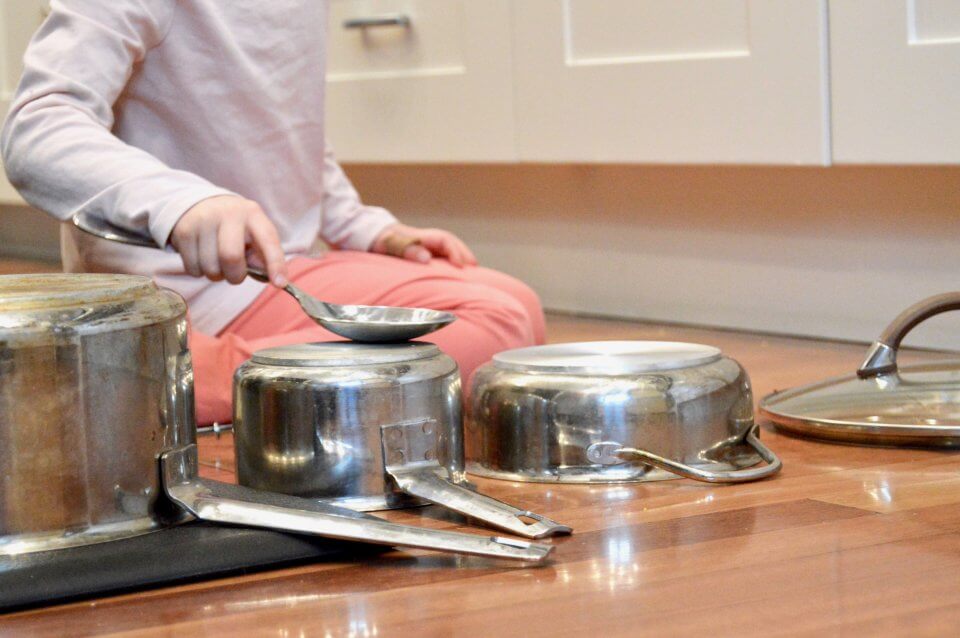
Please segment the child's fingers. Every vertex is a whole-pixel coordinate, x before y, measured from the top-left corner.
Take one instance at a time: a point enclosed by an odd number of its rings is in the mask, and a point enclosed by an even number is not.
[[[431,252],[421,244],[411,244],[403,251],[403,258],[409,260],[421,263],[428,263],[431,258]]]
[[[422,240],[425,246],[435,255],[446,257],[450,263],[458,267],[462,267],[466,262],[466,257],[462,249],[465,245],[461,247],[462,243],[453,235],[444,231],[435,231],[430,233],[425,234]]]
[[[246,229],[243,220],[238,218],[230,218],[223,221],[219,228],[218,242],[219,260],[222,274],[230,283],[239,284],[246,278],[247,263],[246,256]]]
[[[197,241],[198,251],[198,258],[203,274],[208,278],[214,281],[222,279],[218,242],[218,231],[219,225],[215,222],[206,224],[201,229],[198,235]]]
[[[258,250],[264,261],[271,281],[275,286],[282,287],[287,285],[286,266],[285,257],[275,227],[263,213],[249,215],[247,219],[247,228],[254,246]]]
[[[199,277],[203,275],[198,258],[197,240],[195,235],[190,235],[179,240],[175,247],[180,255],[187,273],[195,277]]]
[[[478,264],[477,258],[467,244],[455,236],[454,238],[458,243],[461,252],[464,265],[475,266]]]

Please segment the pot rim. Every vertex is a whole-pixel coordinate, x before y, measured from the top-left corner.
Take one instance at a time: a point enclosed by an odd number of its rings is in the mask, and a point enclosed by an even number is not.
[[[391,364],[434,358],[443,352],[435,345],[430,343],[416,341],[392,344],[379,344],[375,345],[347,341],[343,342],[319,342],[272,347],[254,352],[250,359],[251,363],[274,367],[316,367],[320,368]]]
[[[684,369],[705,366],[723,358],[721,350],[715,347],[701,344],[663,341],[627,340],[611,340],[554,344],[509,350],[493,356],[492,363],[497,369],[523,373],[544,373],[607,376],[618,376]]]

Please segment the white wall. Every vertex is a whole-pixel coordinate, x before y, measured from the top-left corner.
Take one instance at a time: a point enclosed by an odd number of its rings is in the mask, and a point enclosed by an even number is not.
[[[390,207],[408,223],[445,227],[460,233],[475,248],[483,263],[512,273],[530,282],[550,308],[610,315],[869,341],[902,309],[927,295],[960,288],[960,167],[687,167],[552,165],[452,166],[390,166],[354,165],[347,170],[367,201]],[[960,312],[934,319],[917,330],[907,343],[960,348]]]
[[[24,206],[10,205],[0,205],[0,257],[20,257],[38,259],[46,261],[59,261],[59,241],[58,224],[52,217]]]

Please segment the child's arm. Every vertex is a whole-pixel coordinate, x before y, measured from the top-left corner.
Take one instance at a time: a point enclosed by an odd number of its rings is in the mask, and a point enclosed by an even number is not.
[[[188,210],[207,221],[219,216],[224,203],[203,205],[211,198],[227,195],[234,205],[244,200],[190,172],[174,169],[142,150],[124,143],[110,132],[114,124],[113,105],[123,91],[135,65],[163,39],[178,1],[174,0],[88,0],[70,3],[53,1],[51,14],[38,31],[24,57],[24,73],[0,138],[0,149],[8,176],[29,203],[64,220],[81,210],[93,212],[124,228],[149,233],[160,247],[166,245],[176,224]],[[201,241],[199,232],[212,224],[197,224],[191,240],[182,239],[180,245],[210,245],[209,237]],[[256,246],[266,258],[277,247]],[[281,274],[275,263],[269,263],[272,275]],[[266,234],[259,231],[254,239]]]

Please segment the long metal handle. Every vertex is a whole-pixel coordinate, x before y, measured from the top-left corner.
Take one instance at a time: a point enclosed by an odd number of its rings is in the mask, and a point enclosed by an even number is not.
[[[775,453],[764,445],[757,436],[759,426],[755,425],[745,434],[744,441],[753,447],[766,463],[764,466],[725,471],[715,471],[698,468],[639,449],[624,447],[618,442],[602,442],[591,445],[587,451],[587,458],[593,463],[608,465],[618,464],[627,461],[638,461],[691,479],[713,483],[737,483],[758,480],[772,475],[780,471],[782,463]]]
[[[348,19],[343,22],[343,28],[348,29],[364,29],[374,27],[383,27],[396,26],[405,28],[409,28],[413,22],[407,14],[388,14],[375,16],[361,17]]]
[[[74,215],[71,221],[79,229],[92,235],[111,241],[135,246],[160,249],[151,237],[119,227],[96,215],[85,212],[81,212]]]
[[[191,445],[161,454],[161,469],[165,493],[172,503],[201,520],[299,533],[392,546],[410,547],[533,562],[543,562],[552,550],[552,546],[501,537],[489,537],[420,528],[392,523],[367,515],[359,517],[353,512],[341,514],[329,512],[341,509],[311,500],[197,478],[197,462],[196,447]]]
[[[401,490],[408,494],[413,495],[518,535],[533,538],[541,538],[558,534],[572,534],[572,528],[530,511],[519,509],[506,503],[455,484],[436,473],[443,469],[437,464],[432,465],[416,469],[406,467],[398,468],[394,466],[388,467],[387,471]]]
[[[942,313],[960,309],[960,292],[951,292],[926,298],[908,308],[894,319],[875,342],[871,345],[867,355],[857,372],[859,377],[867,378],[897,371],[897,353],[903,338],[917,325],[929,318]]]
[[[449,471],[438,462],[438,425],[434,419],[426,418],[406,421],[381,426],[381,440],[385,471],[403,492],[421,498],[521,536],[539,538],[555,534],[569,534],[572,529],[533,512],[522,510],[487,496],[479,494],[449,480]]]

